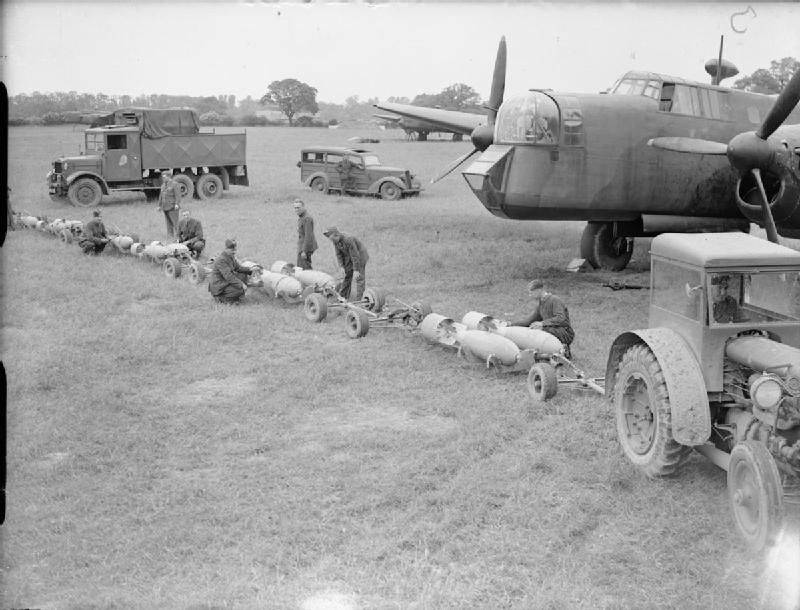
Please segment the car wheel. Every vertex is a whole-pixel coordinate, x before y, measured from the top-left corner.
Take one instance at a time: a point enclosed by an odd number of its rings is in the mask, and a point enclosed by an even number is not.
[[[618,439],[625,456],[649,477],[673,475],[690,452],[690,447],[681,445],[674,440],[672,430],[670,401],[662,367],[649,347],[643,344],[630,346],[621,359],[612,394]]]
[[[386,182],[380,186],[380,195],[382,199],[392,201],[399,199],[402,194],[401,189],[397,185],[392,182]]]
[[[327,192],[327,187],[325,179],[321,177],[315,177],[310,183],[310,188],[315,191],[322,192]]]

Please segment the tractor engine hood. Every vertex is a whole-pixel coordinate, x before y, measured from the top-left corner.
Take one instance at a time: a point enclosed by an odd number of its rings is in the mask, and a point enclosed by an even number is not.
[[[776,374],[783,379],[790,391],[795,394],[800,394],[800,349],[784,344],[762,336],[751,335],[738,337],[729,341],[726,346],[726,356],[732,360],[759,372],[770,372]]]

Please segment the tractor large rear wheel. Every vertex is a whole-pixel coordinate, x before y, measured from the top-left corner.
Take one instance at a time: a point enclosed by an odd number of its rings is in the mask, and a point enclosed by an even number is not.
[[[618,439],[625,456],[649,477],[666,476],[674,474],[690,452],[690,447],[681,445],[673,439],[670,400],[662,368],[652,351],[645,344],[637,344],[630,347],[622,357],[617,374],[612,396],[615,412]]]
[[[728,490],[734,520],[738,530],[753,551],[759,551],[774,542],[780,530],[783,520],[783,492],[780,475],[775,461],[764,444],[752,440],[746,440],[736,445],[732,452],[727,476]]]

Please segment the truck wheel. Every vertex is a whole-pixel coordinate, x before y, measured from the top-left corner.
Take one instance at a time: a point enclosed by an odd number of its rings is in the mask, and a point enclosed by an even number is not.
[[[205,268],[201,264],[196,262],[192,262],[189,268],[189,274],[188,278],[190,282],[195,285],[199,285],[205,280],[206,274]]]
[[[321,177],[316,177],[311,181],[309,186],[312,190],[320,192],[327,192],[327,185],[325,179]]]
[[[80,207],[91,207],[99,204],[102,196],[102,190],[99,184],[93,178],[79,178],[70,185],[68,191],[68,198],[73,205]]]
[[[401,189],[397,185],[392,182],[386,182],[381,185],[380,190],[380,195],[382,199],[392,201],[397,200],[401,197],[402,193]]]
[[[345,326],[346,334],[352,339],[363,337],[369,332],[369,317],[365,312],[351,309],[347,312],[345,320]]]
[[[171,257],[167,257],[162,266],[162,270],[167,277],[175,279],[181,276],[181,265],[177,258]]]
[[[645,344],[637,344],[629,348],[622,357],[617,374],[612,396],[615,412],[618,439],[625,456],[649,477],[673,475],[690,452],[690,448],[677,443],[672,435],[670,401],[662,368],[652,351]]]
[[[181,191],[181,197],[183,200],[187,199],[192,198],[195,192],[194,182],[188,175],[184,174],[176,174],[173,179],[180,185]]]
[[[753,551],[760,551],[774,542],[780,530],[784,515],[783,492],[780,475],[774,459],[764,444],[751,440],[746,440],[734,446],[731,456],[727,477],[728,492],[735,523],[739,532]]]
[[[215,174],[208,173],[201,176],[197,183],[197,194],[201,200],[207,200],[221,198],[223,187],[221,179]]]
[[[304,303],[304,313],[307,319],[314,322],[321,322],[327,317],[327,299],[322,294],[314,293],[307,296]]]
[[[535,402],[544,402],[554,397],[557,393],[558,386],[557,373],[554,367],[548,363],[536,363],[530,370],[527,379],[527,384],[528,390]]]
[[[385,304],[387,293],[386,291],[380,288],[369,288],[364,291],[363,299],[367,302],[365,308],[370,311],[376,313],[380,312],[383,308]]]

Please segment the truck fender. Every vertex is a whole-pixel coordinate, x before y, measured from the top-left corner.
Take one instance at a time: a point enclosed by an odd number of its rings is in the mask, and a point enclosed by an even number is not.
[[[405,191],[407,187],[399,178],[392,176],[383,177],[371,184],[368,190],[369,193],[379,193],[382,185],[387,182],[391,182],[398,186],[402,190],[400,191]]]
[[[108,195],[109,191],[106,181],[99,175],[93,172],[88,172],[84,171],[79,173],[72,174],[65,180],[67,188],[76,180],[80,178],[90,177],[96,180],[100,184],[101,188],[103,194]]]
[[[617,336],[610,350],[607,365],[605,382],[606,396],[612,396],[619,364],[626,350],[636,344],[646,344],[652,352],[662,369],[669,397],[673,436],[676,442],[686,446],[703,445],[711,435],[710,411],[705,383],[700,366],[685,340],[673,330],[664,328],[654,328],[629,331]]]
[[[311,183],[315,178],[320,177],[324,179],[326,184],[331,184],[325,171],[318,171],[310,175],[306,180],[304,184],[309,187]]]

